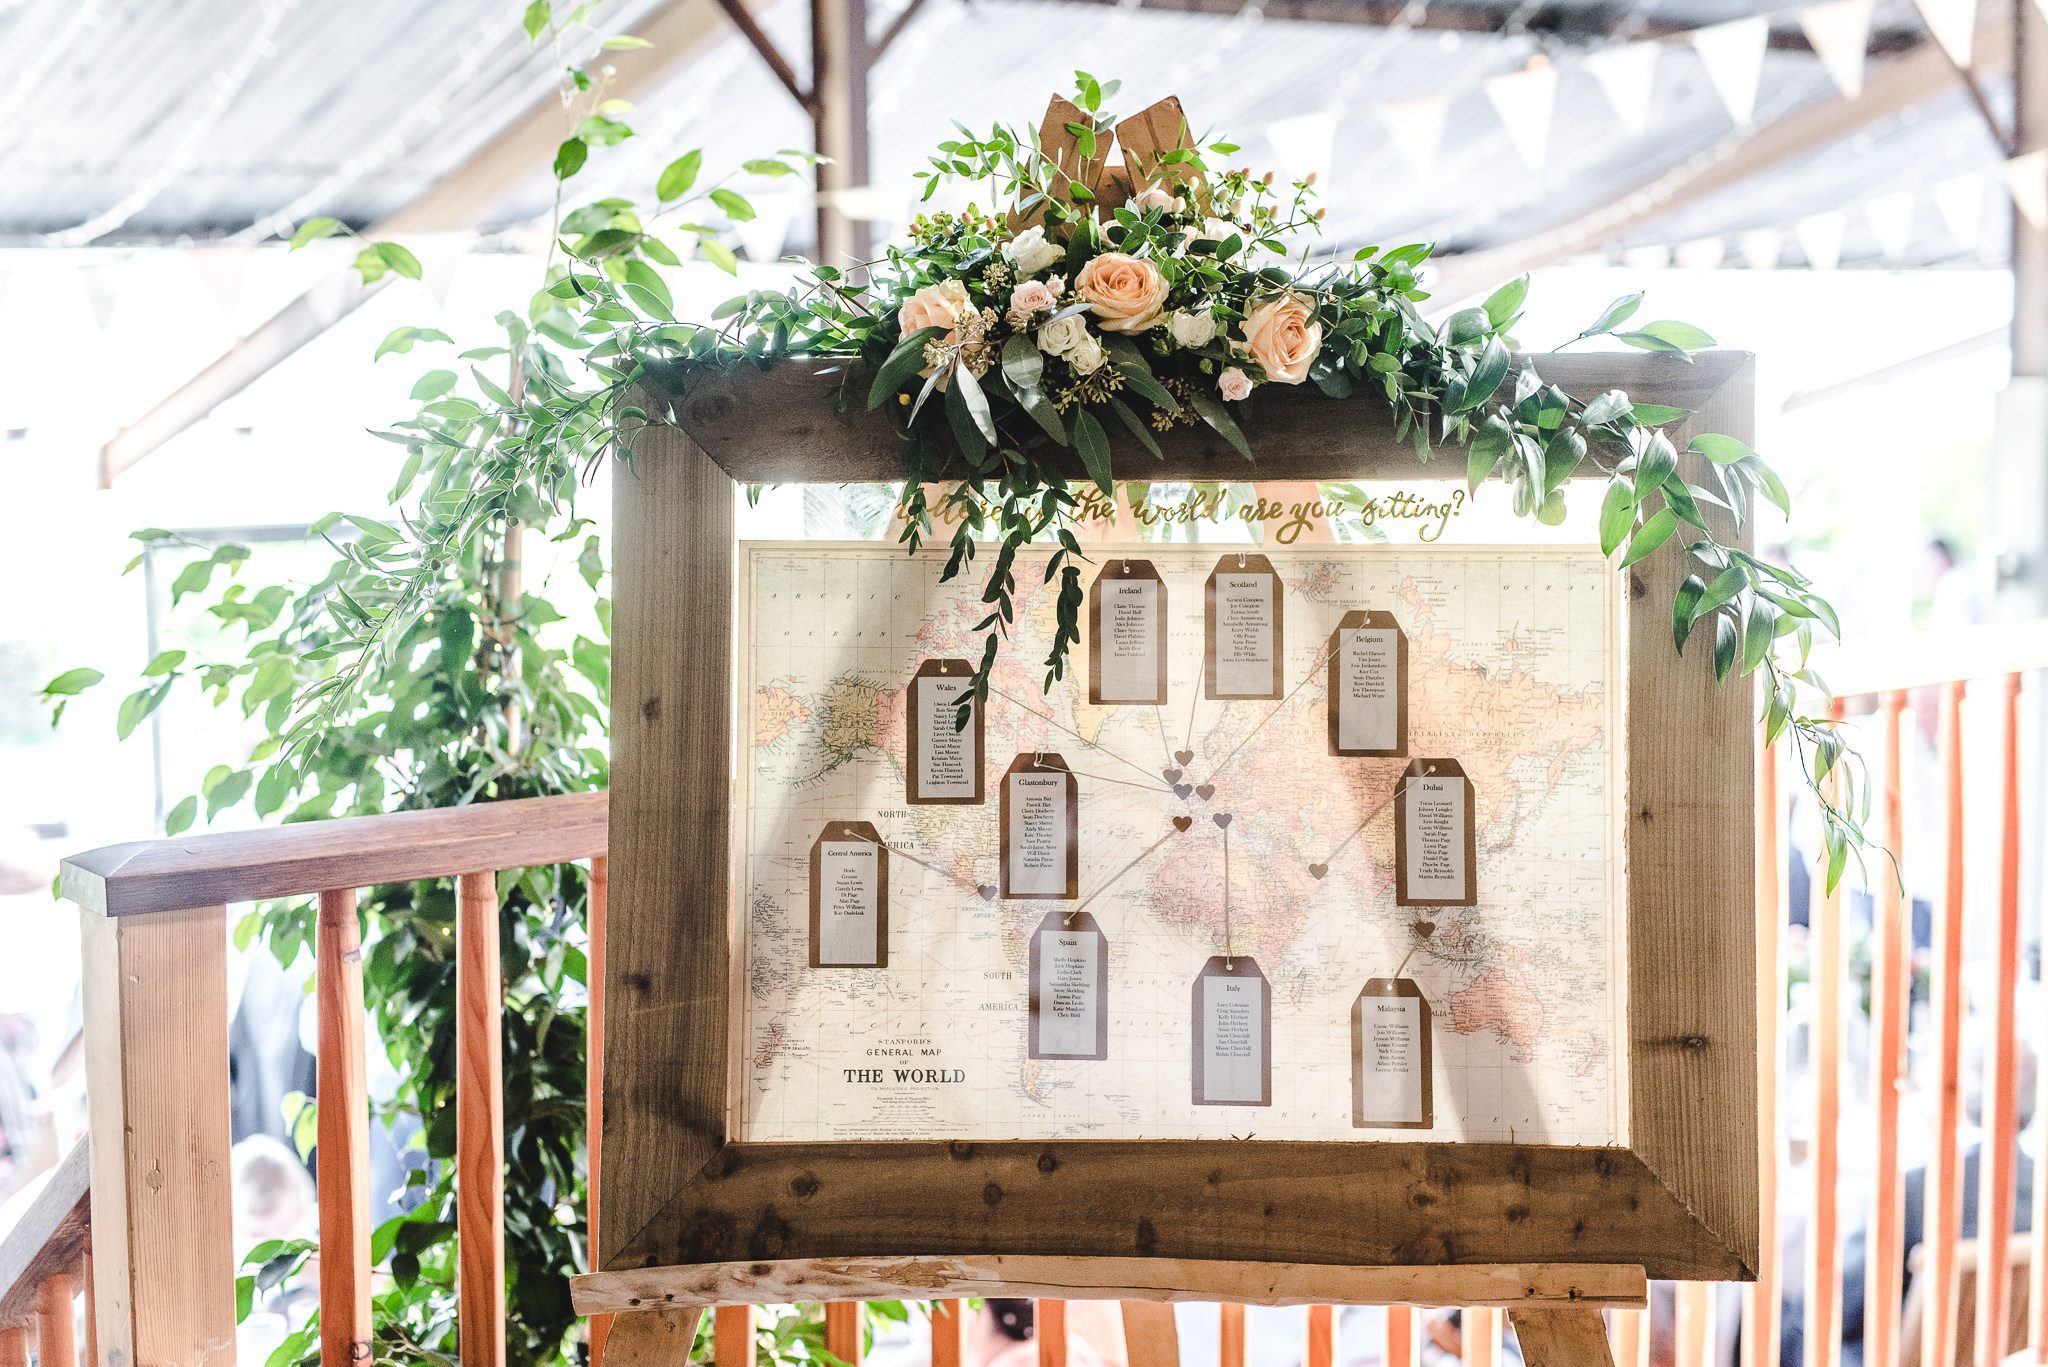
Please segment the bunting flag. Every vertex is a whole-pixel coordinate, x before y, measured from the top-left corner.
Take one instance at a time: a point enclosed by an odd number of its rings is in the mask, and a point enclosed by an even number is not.
[[[1983,178],[1977,173],[1967,173],[1935,183],[1930,189],[1930,196],[1949,234],[1959,248],[1966,253],[1976,251],[1981,243],[1984,192]]]
[[[1282,172],[1291,180],[1300,180],[1314,172],[1327,184],[1332,168],[1339,117],[1338,110],[1330,109],[1304,115],[1275,120],[1265,125],[1265,135]]]
[[[780,260],[790,226],[800,208],[814,202],[814,197],[807,193],[785,192],[750,196],[756,212],[754,218],[736,226],[736,235],[748,260],[758,263],[771,263]]]
[[[2037,228],[2048,227],[2048,147],[2007,160],[2003,169],[2004,180],[2017,210],[2031,226]]]
[[[1794,224],[1794,235],[1807,259],[1810,269],[1831,272],[1839,266],[1846,227],[1846,216],[1836,210],[1802,217]]]
[[[200,281],[220,312],[221,319],[238,337],[241,333],[239,322],[243,281],[253,247],[223,243],[189,248],[186,255]]]
[[[1913,223],[1917,208],[1917,200],[1912,192],[1902,190],[1875,197],[1862,204],[1865,218],[1885,260],[1895,262],[1904,261],[1911,246]]]
[[[1448,107],[1448,99],[1440,94],[1380,104],[1377,111],[1396,153],[1412,173],[1426,175],[1437,169],[1437,159],[1444,137]]]
[[[1774,270],[1779,264],[1785,235],[1781,229],[1774,227],[1763,227],[1742,232],[1738,240],[1739,250],[1746,266],[1753,270]]]
[[[1673,261],[1679,267],[1687,270],[1702,271],[1718,269],[1724,262],[1726,255],[1726,244],[1720,237],[1705,237],[1678,244],[1673,250]]]
[[[1664,45],[1656,41],[1610,45],[1586,56],[1583,61],[1584,69],[1595,78],[1625,129],[1633,136],[1641,136],[1647,131],[1655,80],[1657,59]],[[1869,0],[1853,0],[1858,4]]]
[[[1821,65],[1844,97],[1853,101],[1859,97],[1863,89],[1865,60],[1875,0],[1827,0],[1802,10],[1798,14],[1799,23]]]
[[[1977,0],[1915,0],[1915,4],[1930,34],[1958,66],[1967,69],[1971,63],[1977,12]]]
[[[1760,15],[1703,28],[1692,33],[1691,40],[1719,97],[1738,126],[1747,126],[1753,117],[1769,33],[1769,17]]]
[[[1486,89],[1517,151],[1532,170],[1541,171],[1544,167],[1553,116],[1558,77],[1557,68],[1539,54],[1522,70],[1488,79]]]

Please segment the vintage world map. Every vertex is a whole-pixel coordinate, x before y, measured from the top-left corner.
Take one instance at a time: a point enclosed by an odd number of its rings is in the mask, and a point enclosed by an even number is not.
[[[1168,590],[1169,701],[1163,706],[1090,706],[1085,639],[1066,678],[1042,690],[1056,613],[1041,559],[1017,562],[1018,616],[985,709],[987,798],[981,805],[913,806],[905,801],[905,687],[926,659],[979,659],[980,567],[941,584],[942,555],[907,556],[893,543],[745,544],[742,548],[739,960],[736,1128],[740,1140],[1102,1138],[1433,1139],[1603,1145],[1627,1140],[1619,599],[1616,576],[1594,548],[1387,546],[1261,547],[1285,584],[1284,700],[1203,700],[1204,581],[1230,547],[1178,543],[1090,551],[1151,560]],[[1421,912],[1396,906],[1391,801],[1406,760],[1329,754],[1323,652],[1347,609],[1391,610],[1409,641],[1409,755],[1456,757],[1471,780],[1476,812],[1478,905]],[[1019,752],[1058,753],[1079,777],[1081,900],[1109,940],[1107,1059],[1027,1058],[1027,950],[1050,903],[1000,899],[997,784]],[[1365,982],[1405,966],[1432,1013],[1434,1125],[1425,1131],[1353,1128],[1351,1009]],[[1271,986],[1271,1105],[1198,1107],[1190,1097],[1192,983],[1212,954],[1252,958]],[[810,848],[831,821],[870,821],[889,850],[886,968],[810,968],[807,953]],[[1227,927],[1222,814],[1230,819]]]

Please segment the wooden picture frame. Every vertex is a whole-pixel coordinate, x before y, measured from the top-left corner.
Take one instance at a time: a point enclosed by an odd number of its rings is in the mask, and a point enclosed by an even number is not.
[[[645,396],[651,424],[616,477],[611,847],[599,1270],[575,1281],[576,1304],[588,1313],[802,1299],[985,1294],[1177,1299],[1597,1305],[1640,1302],[1643,1278],[1747,1280],[1758,1262],[1752,795],[1754,692],[1746,682],[1717,686],[1703,649],[1673,654],[1669,606],[1682,573],[1677,555],[1659,553],[1625,573],[1627,932],[1631,972],[1628,987],[1628,1145],[1584,1148],[1492,1143],[1169,1141],[734,1143],[729,1128],[736,967],[730,893],[734,864],[735,485],[896,480],[898,441],[880,413],[835,414],[831,367],[794,361],[694,380],[686,400]],[[1422,468],[1381,407],[1274,388],[1261,395],[1253,467],[1207,430],[1174,429],[1148,479],[1464,479],[1462,454]],[[1635,399],[1690,410],[1685,429],[1752,438],[1754,376],[1746,354],[1694,357],[1598,354],[1530,358],[1543,377],[1582,397],[1620,386]],[[1686,453],[1680,468],[1708,483],[1705,460]]]

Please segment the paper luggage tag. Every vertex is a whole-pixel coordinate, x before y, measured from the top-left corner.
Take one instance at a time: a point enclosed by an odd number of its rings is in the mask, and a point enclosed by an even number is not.
[[[1078,786],[1062,757],[1056,753],[1027,751],[1018,754],[1003,779],[1000,803],[1001,896],[1005,898],[1078,898]]]
[[[963,659],[927,659],[920,664],[906,691],[906,801],[919,805],[980,804],[984,798],[984,754],[985,732],[983,710],[972,696],[973,667]],[[964,730],[957,727],[958,704],[968,698],[969,720]]]
[[[1166,623],[1167,587],[1150,560],[1108,560],[1091,585],[1088,610],[1089,702],[1096,705],[1133,704],[1164,705],[1168,700]]]
[[[1267,1106],[1271,1104],[1271,1003],[1267,982],[1252,957],[1219,955],[1209,958],[1193,985],[1192,1098],[1195,1105]]]
[[[1345,613],[1329,642],[1327,706],[1329,753],[1340,756],[1402,757],[1407,750],[1408,671],[1406,638],[1390,612],[1353,610]]]
[[[1472,906],[1476,904],[1476,832],[1472,785],[1456,760],[1437,758],[1412,760],[1399,783],[1396,795],[1396,842],[1397,904],[1404,906]]]
[[[1211,700],[1282,698],[1283,642],[1282,582],[1268,559],[1260,554],[1232,553],[1222,556],[1205,584],[1205,697]]]
[[[1429,1128],[1433,1125],[1432,1034],[1430,1006],[1416,983],[1406,978],[1375,978],[1368,981],[1354,1002],[1352,1022],[1352,1075],[1353,1126],[1357,1128]]]
[[[1106,938],[1092,915],[1084,911],[1068,912],[1049,910],[1031,939],[1029,950],[1029,1058],[1106,1060],[1108,1053],[1108,948]]]
[[[886,967],[888,950],[888,852],[872,823],[861,821],[829,821],[810,851],[810,967]]]

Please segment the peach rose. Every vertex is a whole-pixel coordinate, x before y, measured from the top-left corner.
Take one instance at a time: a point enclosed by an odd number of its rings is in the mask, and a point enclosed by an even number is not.
[[[1218,387],[1220,396],[1227,401],[1240,401],[1249,396],[1253,387],[1251,380],[1241,368],[1231,367],[1224,370],[1219,377]]]
[[[899,314],[900,328],[899,339],[926,327],[946,328],[946,335],[940,340],[947,345],[958,344],[958,325],[975,311],[962,280],[951,279],[919,289],[902,307]]]
[[[1320,350],[1323,329],[1314,319],[1313,302],[1294,292],[1290,291],[1260,303],[1251,310],[1244,323],[1244,350],[1260,365],[1269,381],[1286,384],[1300,384],[1307,376],[1309,367]]]
[[[1088,261],[1076,278],[1075,287],[1100,321],[1103,331],[1133,333],[1144,331],[1162,321],[1167,294],[1166,282],[1157,267],[1149,261],[1121,253],[1104,253]]]

